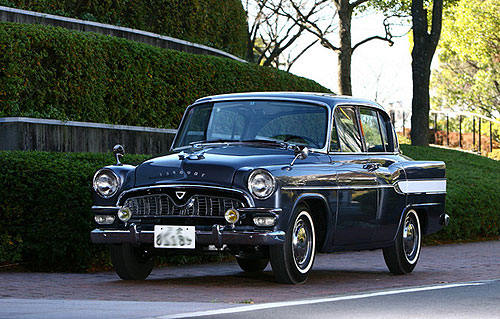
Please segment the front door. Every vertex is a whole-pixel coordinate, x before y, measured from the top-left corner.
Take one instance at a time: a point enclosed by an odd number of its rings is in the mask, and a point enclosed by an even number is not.
[[[371,242],[376,228],[377,200],[377,181],[374,169],[371,165],[370,158],[365,149],[360,126],[359,116],[355,107],[342,106],[336,108],[334,126],[332,130],[332,140],[330,148],[332,164],[337,167],[338,201],[338,206],[334,239],[334,246],[356,245]]]
[[[361,158],[357,154],[355,159],[348,159],[349,155],[338,155],[343,157],[345,162],[340,166],[342,167],[337,173],[339,190],[338,195],[338,213],[334,241],[335,246],[352,245],[371,242],[376,229],[377,222],[376,218],[377,212],[377,182],[375,174],[366,168],[369,161],[368,156]]]

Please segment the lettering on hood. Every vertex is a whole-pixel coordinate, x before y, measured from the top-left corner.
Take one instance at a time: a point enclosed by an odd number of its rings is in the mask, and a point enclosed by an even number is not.
[[[189,170],[190,171],[178,170],[170,170],[172,171],[167,171],[159,173],[159,175],[151,176],[150,175],[149,179],[163,179],[167,177],[178,177],[186,175],[189,176],[196,176],[202,178],[206,177],[206,173],[197,171],[193,171]]]

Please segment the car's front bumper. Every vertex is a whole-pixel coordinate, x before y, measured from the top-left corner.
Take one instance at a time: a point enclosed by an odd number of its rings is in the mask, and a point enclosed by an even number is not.
[[[196,245],[214,245],[219,248],[224,244],[229,245],[279,245],[283,244],[285,237],[285,232],[281,231],[240,231],[232,230],[229,226],[213,225],[212,231],[196,230]],[[91,232],[91,239],[93,243],[105,243],[109,244],[130,243],[133,245],[146,244],[153,244],[154,240],[154,231],[142,231],[137,229],[136,225],[132,224],[128,230],[120,230],[96,229]]]

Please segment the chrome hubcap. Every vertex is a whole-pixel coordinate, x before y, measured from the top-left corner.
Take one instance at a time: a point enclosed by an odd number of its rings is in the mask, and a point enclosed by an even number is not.
[[[308,222],[302,218],[298,218],[295,224],[292,235],[292,251],[294,260],[297,266],[301,269],[307,268],[311,259],[313,242],[311,228]]]
[[[420,239],[420,235],[419,224],[416,217],[414,213],[409,213],[405,220],[403,231],[403,244],[404,252],[408,261],[412,264],[418,256],[419,251]]]

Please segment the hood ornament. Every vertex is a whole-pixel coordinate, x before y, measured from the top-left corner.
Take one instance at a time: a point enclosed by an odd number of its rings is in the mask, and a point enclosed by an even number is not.
[[[176,197],[180,200],[185,196],[186,192],[184,191],[176,191],[175,193]]]

